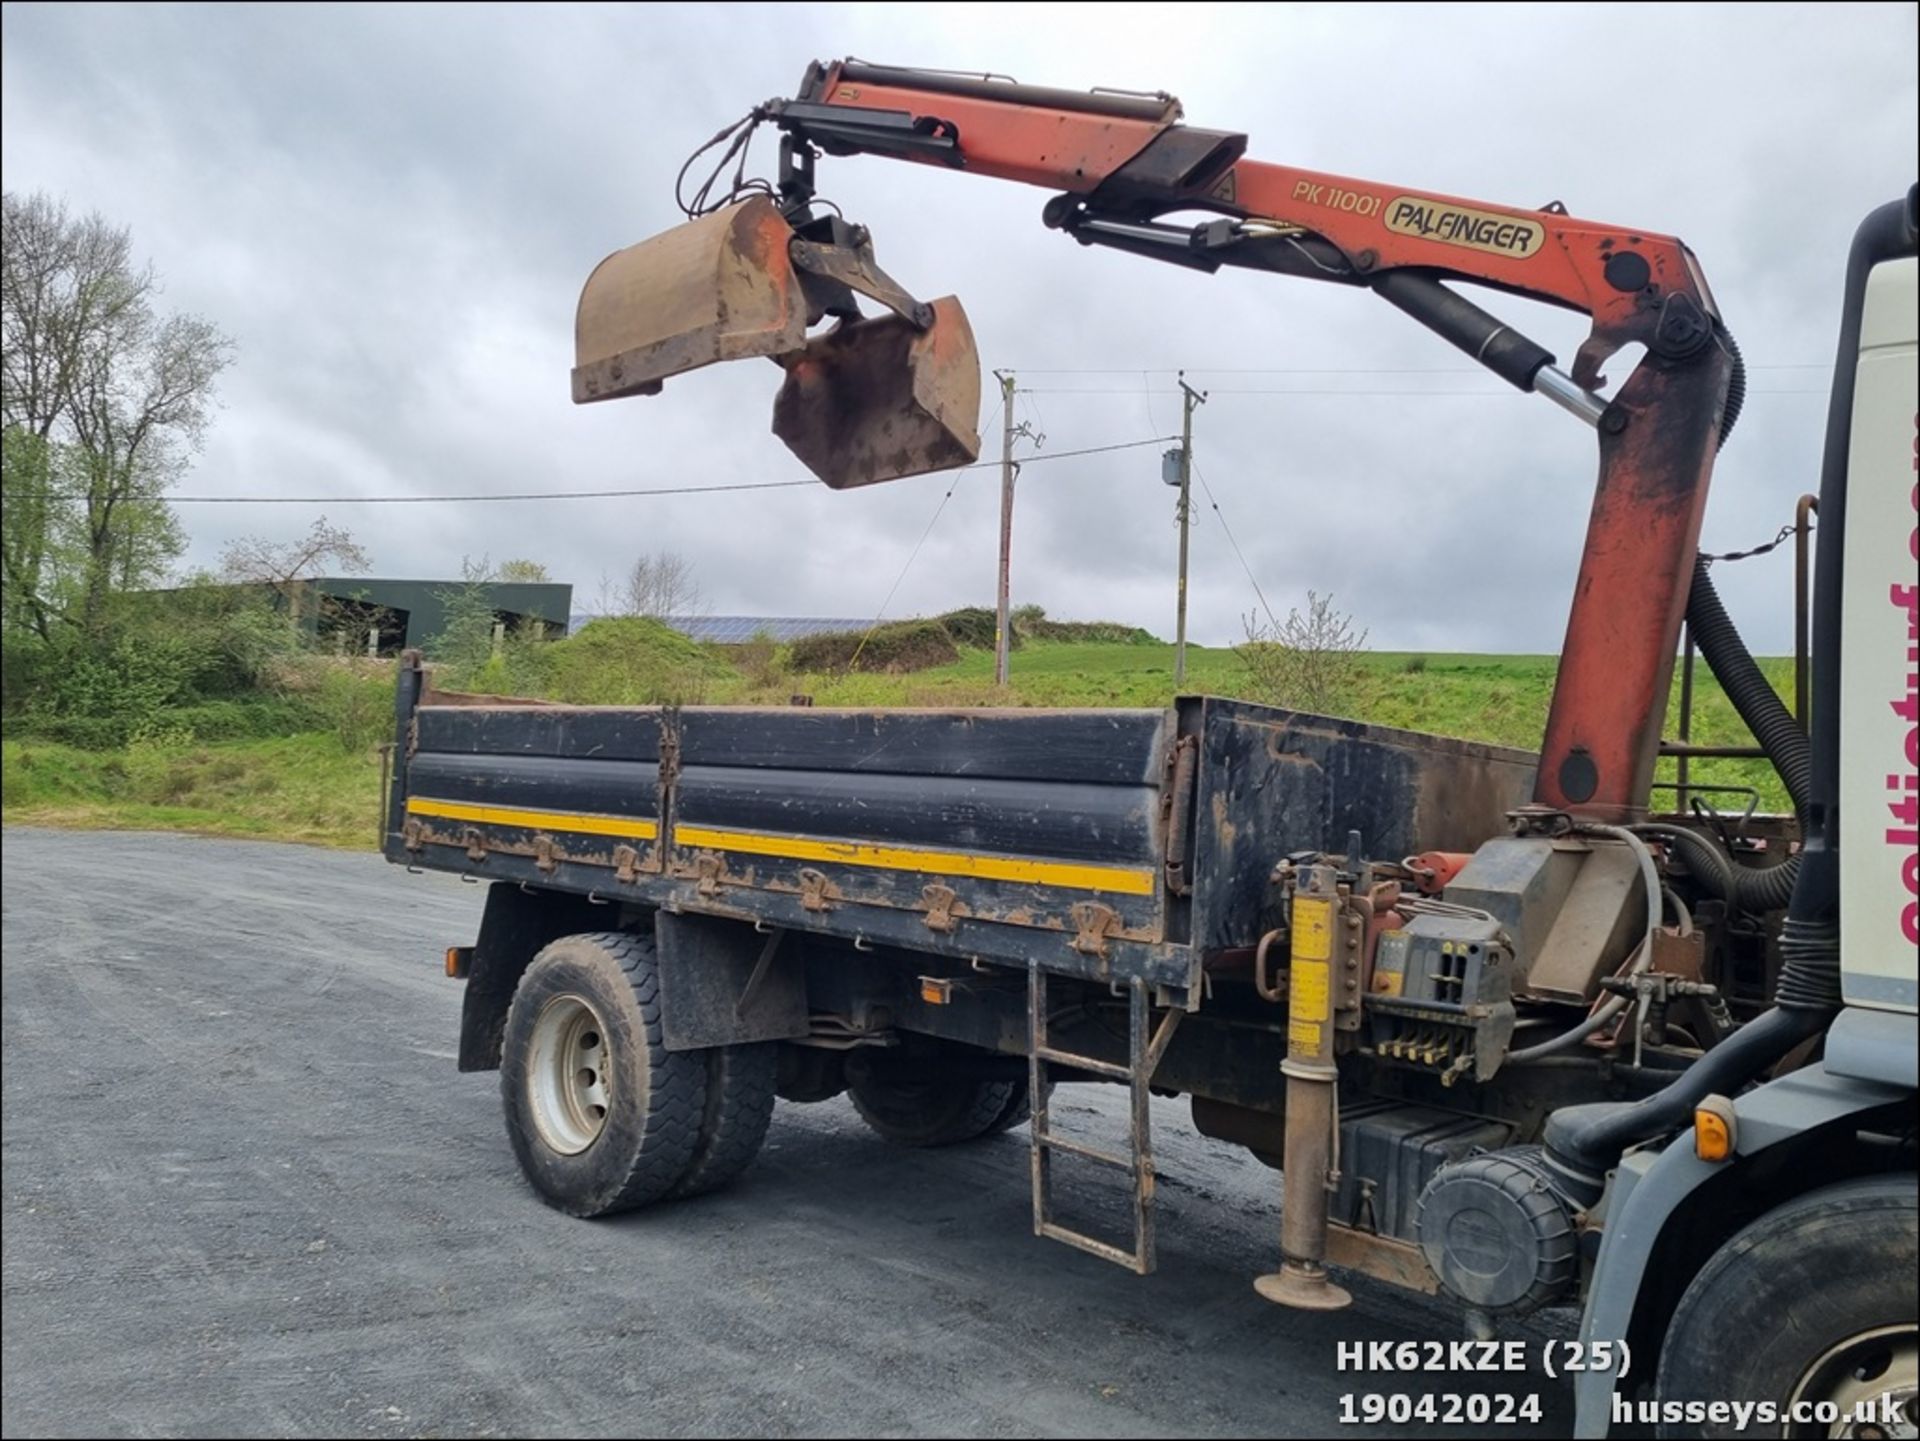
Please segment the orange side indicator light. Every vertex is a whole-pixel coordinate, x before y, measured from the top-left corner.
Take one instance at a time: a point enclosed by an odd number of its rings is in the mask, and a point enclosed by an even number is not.
[[[1734,1154],[1736,1143],[1736,1124],[1733,1104],[1729,1098],[1718,1094],[1706,1096],[1699,1104],[1694,1112],[1695,1152],[1699,1159],[1710,1162],[1725,1161]]]
[[[920,996],[923,1002],[930,1005],[945,1005],[951,1002],[952,983],[950,979],[922,975],[919,982]]]
[[[465,979],[469,972],[473,951],[473,947],[449,947],[445,954],[445,973],[448,978]]]

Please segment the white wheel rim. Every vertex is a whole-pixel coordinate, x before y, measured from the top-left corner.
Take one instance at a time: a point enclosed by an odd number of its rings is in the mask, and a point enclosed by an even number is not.
[[[603,1132],[612,1097],[607,1030],[595,1009],[580,996],[562,995],[547,1001],[533,1028],[527,1079],[531,1115],[542,1142],[559,1154],[577,1154],[589,1148]]]
[[[1920,1393],[1920,1340],[1911,1324],[1884,1327],[1852,1337],[1829,1350],[1800,1377],[1788,1404],[1830,1402],[1840,1414],[1830,1425],[1798,1433],[1839,1438],[1906,1438],[1920,1435],[1915,1415]],[[1894,1413],[1891,1419],[1861,1420],[1857,1408],[1890,1395]]]

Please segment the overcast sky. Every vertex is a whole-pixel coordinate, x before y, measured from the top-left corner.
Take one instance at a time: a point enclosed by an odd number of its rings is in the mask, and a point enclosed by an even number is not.
[[[575,409],[567,388],[578,287],[602,255],[674,224],[672,179],[689,150],[761,99],[792,93],[808,61],[852,54],[889,63],[994,70],[1034,83],[1169,90],[1196,125],[1249,132],[1251,157],[1528,207],[1560,199],[1577,215],[1678,234],[1693,247],[1752,369],[1752,399],[1719,467],[1703,543],[1726,550],[1768,538],[1815,479],[1846,247],[1860,217],[1916,175],[1915,5],[1512,6],[1081,5],[211,7],[9,4],[4,11],[4,182],[123,222],[166,279],[168,304],[210,316],[238,343],[215,426],[181,493],[342,496],[338,505],[183,506],[193,563],[213,563],[233,535],[299,533],[318,513],[351,528],[383,575],[454,576],[463,556],[541,560],[591,610],[600,578],[661,547],[691,559],[715,613],[869,616],[878,610],[952,479],[932,476],[840,495],[820,486],[723,496],[474,505],[353,506],[352,495],[581,489],[796,479],[807,474],[768,430],[778,371],[764,362],[716,368],[669,383],[662,397]],[[1385,648],[1542,651],[1558,648],[1596,470],[1592,434],[1542,400],[1512,392],[1371,295],[1247,272],[1204,276],[1074,244],[1039,224],[1043,191],[866,158],[822,162],[822,189],[875,231],[881,263],[921,296],[955,292],[967,305],[986,368],[1013,368],[1025,388],[1017,411],[1056,451],[1169,434],[1179,423],[1174,367],[1213,392],[1195,424],[1198,466],[1275,609],[1330,589]],[[1155,447],[1028,467],[1018,491],[1013,594],[1064,618],[1117,618],[1172,634],[1176,530]],[[999,479],[965,473],[889,610],[902,615],[992,601]],[[1209,643],[1237,640],[1254,592],[1203,492],[1193,544],[1192,631]],[[1791,562],[1786,550],[1723,571],[1723,591],[1758,649],[1788,648]],[[1570,361],[1580,318],[1501,298],[1491,304]]]

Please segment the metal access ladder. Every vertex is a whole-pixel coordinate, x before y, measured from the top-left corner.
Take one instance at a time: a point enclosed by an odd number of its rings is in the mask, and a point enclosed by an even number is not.
[[[1149,1085],[1183,1012],[1170,1008],[1149,1037],[1150,999],[1145,981],[1133,980],[1129,987],[1128,1063],[1124,1065],[1056,1049],[1049,1042],[1047,972],[1036,964],[1029,968],[1029,1071],[1031,1176],[1035,1235],[1065,1243],[1143,1275],[1155,1270],[1153,1211],[1155,1176],[1150,1134]],[[1052,1151],[1062,1151],[1127,1172],[1132,1182],[1133,1248],[1126,1250],[1064,1225],[1053,1218],[1050,1184]],[[1049,1102],[1049,1065],[1061,1065],[1128,1084],[1130,1103],[1129,1150],[1123,1154],[1053,1134]]]

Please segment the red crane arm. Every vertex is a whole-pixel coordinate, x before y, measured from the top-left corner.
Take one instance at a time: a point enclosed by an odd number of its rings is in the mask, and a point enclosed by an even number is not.
[[[789,198],[809,199],[813,154],[881,154],[1054,189],[1045,218],[1078,237],[1205,269],[1241,265],[1371,288],[1522,389],[1542,391],[1597,426],[1601,471],[1543,744],[1535,801],[1598,819],[1623,820],[1645,814],[1713,461],[1736,360],[1692,252],[1674,236],[1574,218],[1558,205],[1533,211],[1245,159],[1246,136],[1184,125],[1178,100],[1163,94],[1055,91],[991,77],[880,67],[849,60],[811,68],[799,96],[763,109],[790,136]],[[1568,377],[1554,369],[1552,355],[1437,282],[1466,281],[1584,312],[1594,323]],[[1632,341],[1649,353],[1610,403],[1593,396],[1605,358]],[[1172,226],[1161,217],[1198,210],[1222,218],[1207,225]]]
[[[914,133],[954,145],[898,151],[903,157],[1051,189],[1101,209],[1105,200],[1141,219],[1176,209],[1200,209],[1313,234],[1337,248],[1360,278],[1403,267],[1429,270],[1588,313],[1608,353],[1631,340],[1646,343],[1673,295],[1683,296],[1698,313],[1714,314],[1710,294],[1691,251],[1673,235],[1575,218],[1558,206],[1529,210],[1244,158],[1246,136],[1183,125],[1181,104],[1171,96],[1049,90],[996,80],[839,62],[814,70],[797,105],[903,116]],[[855,139],[845,148],[882,152]],[[794,128],[811,135],[816,127],[802,119]]]

